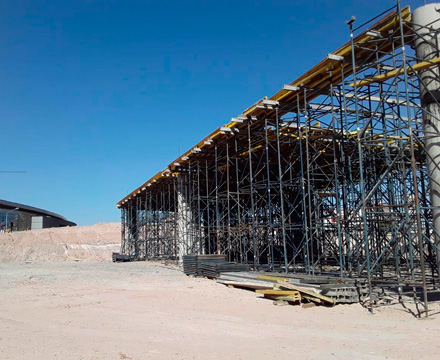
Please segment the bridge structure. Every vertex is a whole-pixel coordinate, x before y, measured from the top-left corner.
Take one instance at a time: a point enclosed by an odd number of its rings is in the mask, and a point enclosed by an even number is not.
[[[363,24],[357,25],[354,18],[347,22],[347,42],[301,76],[270,97],[262,99],[213,132],[142,185],[118,202],[122,217],[122,236],[121,253],[135,260],[158,258],[181,259],[184,254],[226,254],[229,261],[249,264],[255,269],[313,274],[333,274],[343,277],[366,277],[370,285],[378,283],[396,287],[401,292],[408,285],[427,310],[428,293],[439,286],[440,240],[440,77],[440,4],[428,4],[413,11],[403,6],[399,3]]]

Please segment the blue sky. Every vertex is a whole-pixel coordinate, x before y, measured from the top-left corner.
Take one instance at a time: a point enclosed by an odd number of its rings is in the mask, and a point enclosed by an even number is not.
[[[0,174],[0,198],[39,207],[59,213],[81,225],[120,220],[120,214],[114,204],[173,160],[217,127],[222,125],[264,96],[269,96],[310,68],[331,51],[348,41],[348,31],[344,21],[356,14],[358,24],[396,4],[395,0],[371,1],[190,1],[39,1],[17,1],[5,0],[0,3],[0,170],[25,170],[24,174]],[[402,1],[413,8],[424,4],[420,1]]]

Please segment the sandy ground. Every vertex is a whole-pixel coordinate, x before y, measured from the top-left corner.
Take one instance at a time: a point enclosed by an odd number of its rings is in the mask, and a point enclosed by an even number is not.
[[[298,306],[277,306],[249,291],[228,288],[211,280],[188,278],[177,270],[157,263],[146,262],[113,264],[100,262],[62,263],[0,263],[0,359],[208,359],[272,359],[440,359],[440,308],[427,320],[417,320],[398,306],[378,309],[375,315],[371,315],[359,305],[304,309]]]
[[[151,262],[127,263],[110,263],[111,251],[119,251],[120,237],[120,225],[112,223],[83,227],[38,230],[9,234],[0,234],[0,359],[250,359],[293,359],[440,359],[440,304],[432,304],[432,316],[427,320],[418,320],[399,305],[378,308],[373,316],[359,305],[303,309],[299,306],[277,306],[249,291],[228,288],[211,280],[190,278],[174,268]]]

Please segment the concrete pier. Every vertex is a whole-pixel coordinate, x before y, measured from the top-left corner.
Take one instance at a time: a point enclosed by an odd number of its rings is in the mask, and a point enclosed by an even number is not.
[[[425,70],[420,73],[420,95],[423,112],[423,127],[425,138],[425,145],[428,155],[427,163],[430,180],[430,192],[431,204],[433,207],[433,225],[436,232],[440,235],[440,105],[440,77],[439,66],[434,66]],[[414,23],[414,30],[418,36],[415,41],[415,48],[417,57],[419,62],[429,60],[440,56],[439,50],[440,40],[440,3],[436,3],[426,5],[416,9],[413,14],[412,19]],[[437,264],[440,265],[440,252],[438,248],[440,245],[440,236],[436,235],[435,237]]]

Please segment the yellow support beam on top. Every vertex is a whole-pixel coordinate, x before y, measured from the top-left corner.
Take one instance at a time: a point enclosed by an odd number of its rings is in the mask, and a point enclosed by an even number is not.
[[[404,73],[404,69],[403,67],[393,70],[389,72],[361,80],[355,83],[357,87],[365,86],[374,83],[382,82],[394,77],[398,76]],[[440,56],[431,60],[418,63],[411,67],[407,67],[407,74],[411,74],[415,72],[421,71],[434,66],[440,64]],[[354,83],[351,83],[350,86],[354,88]]]
[[[340,63],[330,58],[326,58],[311,69],[289,84],[300,88],[314,89],[316,87],[323,88],[327,87],[332,83],[336,84],[341,81],[342,67],[346,77],[352,73],[352,66],[350,61]],[[282,89],[269,98],[266,96],[255,104],[247,108],[242,114],[244,116],[270,116],[270,113],[266,114],[267,110],[257,108],[262,101],[266,100],[290,102],[296,101],[296,96],[300,96],[302,104],[303,99],[303,95],[301,91],[297,93],[290,90]],[[391,13],[368,28],[374,30],[385,33],[398,28],[401,20],[406,22],[411,21],[411,16],[410,7],[408,6],[401,10],[401,19],[396,12]],[[119,201],[118,206],[129,200],[145,188],[151,186],[155,183],[159,182],[166,178],[161,171],[146,182]],[[363,47],[370,48],[377,45],[369,40],[373,40],[366,30],[354,39],[354,44],[363,44]],[[201,149],[208,147],[205,143],[206,140],[214,141],[224,136],[221,131],[219,127],[195,146]],[[177,170],[173,163],[185,163],[187,158],[192,156],[192,148],[168,165],[167,169],[175,174]],[[351,55],[351,41],[346,43],[331,54],[347,58]],[[383,54],[392,50],[392,43],[385,40],[382,49]],[[361,58],[367,54],[369,50],[361,51],[356,52],[356,58]],[[234,128],[240,128],[240,126],[234,122],[230,122],[223,127]],[[317,92],[312,95],[308,95],[306,100],[310,101],[319,95]],[[288,111],[281,108],[279,114],[281,116]]]

